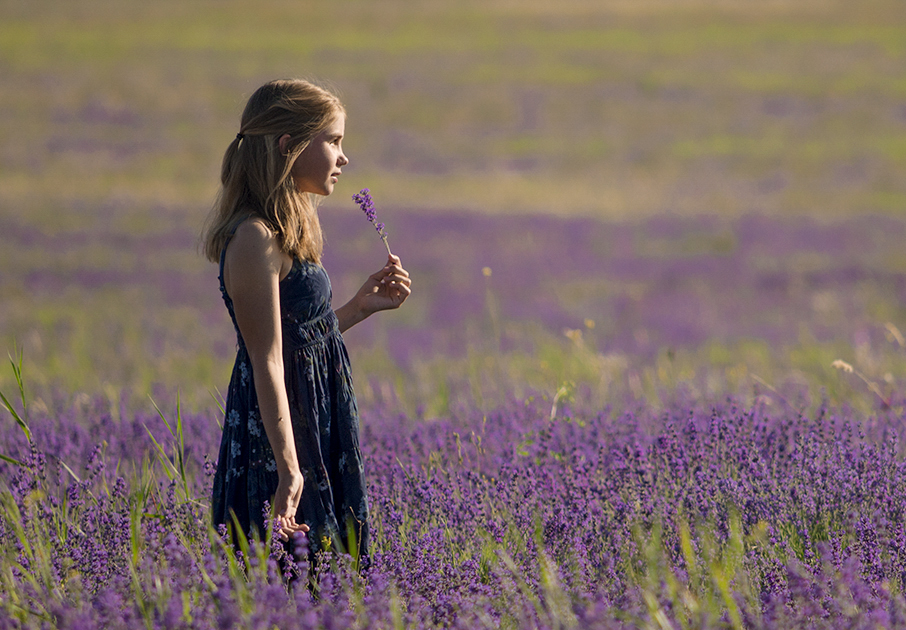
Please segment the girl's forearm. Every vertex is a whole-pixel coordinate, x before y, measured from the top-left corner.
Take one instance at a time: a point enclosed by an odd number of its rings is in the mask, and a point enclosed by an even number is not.
[[[369,315],[359,306],[357,297],[355,297],[335,311],[338,320],[338,324],[341,334],[356,324],[366,319]]]

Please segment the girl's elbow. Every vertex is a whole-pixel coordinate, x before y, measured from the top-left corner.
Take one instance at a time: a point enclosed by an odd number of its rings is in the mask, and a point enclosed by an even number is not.
[[[282,377],[284,370],[284,363],[282,353],[271,351],[256,353],[250,352],[250,361],[255,373],[265,374]]]

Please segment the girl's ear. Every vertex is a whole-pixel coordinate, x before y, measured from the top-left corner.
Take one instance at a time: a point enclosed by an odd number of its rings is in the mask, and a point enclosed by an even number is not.
[[[284,157],[287,155],[287,151],[286,147],[291,137],[290,134],[283,134],[278,140],[278,147],[280,152]]]

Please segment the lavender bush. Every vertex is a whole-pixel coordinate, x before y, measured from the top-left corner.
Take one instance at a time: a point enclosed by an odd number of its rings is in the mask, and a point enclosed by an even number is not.
[[[370,567],[360,577],[342,557],[324,558],[315,570],[304,562],[290,569],[299,577],[289,588],[280,573],[288,570],[265,545],[235,549],[207,525],[210,471],[220,428],[210,415],[181,414],[165,424],[157,414],[133,414],[115,421],[105,399],[30,418],[31,443],[19,427],[5,421],[0,437],[0,452],[25,464],[0,463],[0,555],[0,627],[90,627],[395,628],[634,628],[638,627],[711,628],[894,628],[906,621],[903,447],[897,436],[903,413],[885,412],[866,417],[826,406],[810,417],[724,400],[708,405],[686,399],[664,409],[628,403],[605,409],[582,409],[536,397],[485,414],[473,412],[421,423],[390,413],[365,413],[363,438],[374,519],[374,552]]]

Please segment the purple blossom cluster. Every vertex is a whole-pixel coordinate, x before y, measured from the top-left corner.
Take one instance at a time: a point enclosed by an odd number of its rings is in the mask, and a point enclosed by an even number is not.
[[[360,207],[365,214],[368,221],[372,223],[386,247],[389,255],[391,253],[388,241],[384,223],[380,222],[376,222],[376,211],[372,197],[368,188],[364,188],[358,193],[353,195],[352,198]]]
[[[896,628],[906,622],[905,450],[898,437],[903,413],[885,412],[866,418],[823,406],[812,417],[724,400],[710,405],[680,399],[664,410],[637,404],[599,410],[562,408],[552,415],[549,402],[537,397],[488,413],[470,412],[437,421],[417,421],[376,411],[363,415],[363,442],[372,506],[374,549],[369,568],[359,575],[344,557],[324,556],[312,567],[303,553],[294,561],[276,547],[233,545],[207,525],[211,470],[219,429],[211,415],[184,415],[179,419],[182,446],[157,416],[137,414],[114,421],[104,403],[90,409],[62,409],[30,419],[33,444],[10,422],[0,427],[0,451],[27,464],[0,463],[0,628],[64,627],[249,628],[563,628],[697,627],[702,628]]]

